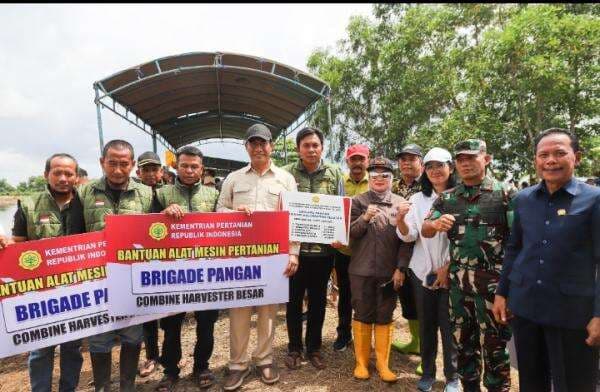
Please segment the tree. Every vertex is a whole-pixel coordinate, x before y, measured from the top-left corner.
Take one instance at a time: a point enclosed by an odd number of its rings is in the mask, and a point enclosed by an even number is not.
[[[276,165],[276,166],[280,167],[286,164],[286,152],[284,148],[284,138],[278,138],[275,143],[271,158]],[[286,138],[285,140],[287,152],[287,163],[293,162],[297,161],[298,157],[296,150],[296,146],[294,141]]]
[[[15,189],[6,179],[2,178],[0,180],[0,195],[7,195],[12,194],[15,190]]]
[[[518,173],[524,171],[532,172],[531,159],[534,149],[534,138],[539,131],[552,127],[564,127],[577,134],[584,144],[600,131],[597,121],[600,111],[598,86],[600,35],[600,19],[584,14],[570,14],[560,7],[544,5],[524,8],[509,21],[504,28],[489,31],[476,49],[478,54],[472,58],[467,66],[469,77],[467,85],[468,97],[464,110],[455,113],[455,120],[463,126],[482,130],[488,140],[493,140],[493,151],[498,159],[500,168]]]
[[[582,144],[583,156],[580,166],[576,169],[576,174],[583,177],[600,177],[600,136],[596,136],[588,140],[587,138]]]
[[[334,127],[341,136],[351,131],[367,139],[373,149],[391,157],[405,142],[418,140],[422,145],[424,140],[433,138],[442,120],[461,105],[461,86],[466,60],[471,54],[470,48],[477,43],[481,34],[493,21],[495,5],[418,6],[388,5],[375,5],[376,23],[364,18],[353,18],[348,25],[348,38],[340,42],[338,50],[341,54],[337,56],[326,50],[316,50],[308,61],[308,67],[331,85],[333,98],[332,111],[335,116]],[[340,154],[349,140],[340,137],[336,146]],[[315,121],[323,126],[324,119],[320,111]]]
[[[460,139],[476,137],[485,139],[494,158],[495,174],[503,178],[510,170],[515,176],[532,171],[533,139],[538,132],[552,126],[566,127],[575,132],[586,146],[599,133],[598,122],[600,108],[598,92],[600,22],[597,5],[504,5],[480,4],[426,5],[387,4],[374,6],[375,19],[352,18],[347,28],[348,36],[338,44],[337,53],[326,49],[316,49],[308,60],[308,68],[330,84],[332,91],[333,130],[326,129],[326,113],[323,106],[316,113],[314,124],[329,132],[335,150],[331,155],[337,159],[356,135],[365,138],[374,150],[392,157],[402,143],[416,142],[425,148],[436,146],[450,148]]]
[[[20,182],[17,186],[16,191],[20,194],[28,194],[43,191],[46,187],[46,179],[42,176],[30,176],[27,181]]]

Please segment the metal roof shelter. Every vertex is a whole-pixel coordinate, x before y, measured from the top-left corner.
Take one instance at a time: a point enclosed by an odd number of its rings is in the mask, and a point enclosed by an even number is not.
[[[274,61],[258,57],[232,53],[219,53],[195,52],[161,58],[123,70],[94,83],[100,148],[104,146],[101,109],[106,108],[152,137],[154,152],[158,141],[171,151],[187,144],[215,139],[240,142],[249,126],[257,122],[262,123],[270,128],[275,139],[281,135],[287,136],[313,115],[320,99],[325,99],[331,127],[330,96],[330,87],[323,81],[299,70]]]

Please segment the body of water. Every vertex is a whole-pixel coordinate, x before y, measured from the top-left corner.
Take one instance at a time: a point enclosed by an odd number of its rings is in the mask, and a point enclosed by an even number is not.
[[[10,235],[13,224],[13,218],[17,208],[16,204],[6,207],[0,207],[0,226],[3,230],[5,235]]]

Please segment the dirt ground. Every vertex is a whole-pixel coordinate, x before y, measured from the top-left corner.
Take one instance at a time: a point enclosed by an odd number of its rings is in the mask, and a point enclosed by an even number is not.
[[[415,391],[419,377],[414,372],[419,360],[419,356],[405,356],[393,351],[390,357],[390,368],[400,376],[398,383],[389,385],[381,381],[373,370],[371,380],[363,381],[355,380],[352,376],[354,365],[353,348],[340,352],[333,351],[332,345],[336,337],[337,314],[335,309],[330,303],[327,308],[325,324],[323,330],[323,355],[328,367],[318,372],[309,362],[304,361],[301,369],[293,371],[288,370],[283,363],[287,350],[287,334],[285,322],[285,306],[279,311],[277,320],[275,350],[275,360],[281,372],[281,380],[273,386],[265,386],[253,371],[247,378],[239,391],[308,391],[315,392],[338,391]],[[0,392],[13,392],[30,390],[27,369],[27,353],[0,360]],[[207,391],[221,391],[219,384],[223,381],[225,369],[229,355],[228,320],[227,311],[222,311],[215,329],[215,348],[210,364],[217,378],[217,383]],[[182,379],[176,386],[176,391],[197,391],[198,389],[190,379],[193,363],[192,353],[195,340],[195,322],[192,316],[185,321],[182,337],[184,363],[181,375]],[[93,380],[89,355],[84,343],[84,361],[78,391],[93,392],[93,386],[88,385]],[[138,377],[136,381],[137,390],[144,392],[153,391],[162,375],[161,367],[147,378]],[[395,310],[395,338],[407,339],[408,331],[406,322],[400,315],[400,309]],[[442,391],[444,386],[443,369],[440,346],[437,361],[437,380],[433,391]],[[113,390],[118,390],[118,366],[119,350],[117,345],[113,351]],[[517,373],[513,368],[511,376],[513,385],[512,391],[518,391],[517,382]],[[54,383],[53,390],[57,390],[58,354],[55,360]],[[249,349],[253,349],[255,342],[255,330],[252,331]],[[140,363],[145,359],[145,353],[142,348]],[[162,342],[162,331],[159,330],[159,341]],[[373,363],[370,369],[374,370]]]

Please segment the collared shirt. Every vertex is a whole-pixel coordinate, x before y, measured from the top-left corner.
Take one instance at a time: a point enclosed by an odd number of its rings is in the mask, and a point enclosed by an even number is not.
[[[289,164],[282,168],[291,173],[295,180],[298,192],[303,192],[330,195],[344,196],[344,176],[340,168],[334,164],[327,163],[321,160],[318,167],[313,171],[309,173],[301,159]],[[333,256],[333,248],[329,245],[314,243],[302,242],[300,251],[303,256],[310,257]]]
[[[344,175],[344,192],[346,196],[352,197],[363,193],[369,191],[368,178],[368,173],[365,173],[364,177],[359,181],[357,182],[353,180],[349,173]],[[336,250],[345,255],[350,256],[352,252],[350,246],[343,246]]]
[[[286,171],[277,167],[272,161],[266,172],[261,175],[249,165],[243,168],[229,174],[223,183],[220,196],[217,202],[217,212],[233,211],[239,206],[243,205],[247,206],[254,211],[277,211],[280,191],[297,191],[296,182],[293,176]],[[291,244],[290,249],[290,254],[298,255],[298,244]]]
[[[415,179],[410,185],[405,182],[403,177],[400,175],[394,182],[392,186],[392,192],[403,197],[408,200],[411,196],[421,191],[421,186],[420,177]]]
[[[344,175],[344,190],[345,196],[352,197],[365,192],[369,191],[368,178],[368,173],[365,173],[364,177],[359,181],[357,182],[353,180],[349,173]]]
[[[336,165],[327,163],[322,160],[314,171],[309,172],[300,158],[297,162],[286,165],[283,169],[290,172],[295,178],[297,183],[298,191],[334,195],[341,196],[345,196],[344,183],[344,176],[340,168]]]
[[[549,193],[544,182],[525,189],[518,194],[514,201],[514,221],[510,238],[505,249],[505,256],[501,278],[496,293],[509,298],[509,306],[514,283],[520,289],[527,291],[516,308],[515,313],[527,318],[545,321],[549,324],[556,324],[543,309],[541,303],[527,303],[542,298],[546,301],[554,301],[553,307],[557,308],[562,295],[593,299],[593,316],[600,317],[600,286],[596,277],[596,270],[600,262],[600,189],[593,187],[573,178],[561,188],[553,193]],[[575,318],[578,311],[571,306],[566,306],[570,318]]]
[[[292,191],[297,191],[296,184],[293,176],[284,170],[277,167],[272,162],[266,172],[261,175],[252,168],[250,164],[243,168],[233,172],[228,175],[223,184],[220,196],[217,203],[217,211],[229,211],[234,210],[241,205],[245,205],[254,211],[273,211],[277,210],[279,197],[279,193],[283,190]]]
[[[440,268],[450,260],[449,247],[449,241],[446,233],[436,233],[434,237],[430,238],[422,237],[421,230],[424,221],[438,195],[434,192],[428,197],[421,192],[418,192],[409,199],[412,205],[404,220],[408,228],[408,233],[404,235],[396,228],[397,236],[405,242],[411,242],[416,241],[414,247],[409,267],[422,282],[426,285],[426,275]]]

